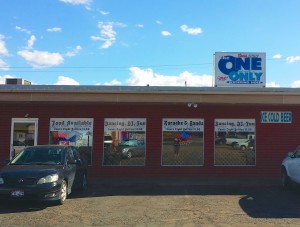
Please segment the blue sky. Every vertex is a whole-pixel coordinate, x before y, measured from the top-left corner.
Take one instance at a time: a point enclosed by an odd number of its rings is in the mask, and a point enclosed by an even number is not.
[[[0,0],[0,84],[5,83],[5,78],[16,77],[31,81],[33,84],[48,85],[56,84],[99,85],[134,85],[184,86],[186,81],[188,86],[212,86],[213,62],[213,54],[220,51],[233,52],[266,52],[266,82],[268,87],[300,87],[300,0],[169,0],[22,0]]]

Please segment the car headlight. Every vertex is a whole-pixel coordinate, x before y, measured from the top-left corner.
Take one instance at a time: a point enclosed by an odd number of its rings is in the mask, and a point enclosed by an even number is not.
[[[123,148],[122,151],[124,153],[126,153],[128,150],[128,148]]]
[[[54,175],[49,175],[45,177],[39,179],[39,182],[38,180],[37,184],[41,184],[54,182],[58,180],[59,177],[58,174],[52,174]]]
[[[0,179],[0,184],[4,184],[4,180],[1,176]]]

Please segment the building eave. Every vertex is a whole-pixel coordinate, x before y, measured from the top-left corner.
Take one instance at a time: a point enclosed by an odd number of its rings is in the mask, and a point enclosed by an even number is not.
[[[0,85],[0,102],[41,102],[72,103],[81,102],[90,103],[159,103],[166,104],[164,103],[175,104],[192,102],[202,104],[261,104],[284,105],[300,105],[300,88],[248,88],[200,87],[173,87],[151,86],[72,86],[64,85],[60,86],[54,85]]]

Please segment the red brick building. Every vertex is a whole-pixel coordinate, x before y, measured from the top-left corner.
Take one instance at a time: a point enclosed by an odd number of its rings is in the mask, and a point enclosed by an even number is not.
[[[300,142],[300,89],[288,88],[260,88],[176,87],[82,86],[8,85],[0,85],[0,142],[1,146],[0,163],[12,157],[25,146],[50,143],[73,144],[88,153],[90,160],[89,172],[92,177],[135,177],[139,178],[156,177],[221,177],[225,178],[238,177],[279,177],[281,161],[288,151],[292,151]],[[174,137],[179,138],[179,148],[174,143]]]

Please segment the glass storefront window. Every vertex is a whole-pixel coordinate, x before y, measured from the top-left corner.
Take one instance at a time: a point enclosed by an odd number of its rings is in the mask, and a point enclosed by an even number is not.
[[[141,166],[145,165],[146,149],[146,118],[105,118],[104,121],[104,136],[103,140],[104,144],[103,155],[103,165],[130,166]]]
[[[162,124],[163,137],[162,152],[162,165],[170,166],[171,165],[183,165],[181,166],[203,165],[203,157],[204,143],[203,139],[204,127],[204,119],[163,119]]]
[[[214,163],[215,165],[230,166],[242,166],[255,165],[256,154],[255,153],[255,119],[215,119],[215,158]]]
[[[68,145],[72,145],[78,147],[79,151],[85,153],[88,160],[89,165],[93,164],[92,163],[92,157],[93,135],[93,118],[50,118],[50,133],[49,143],[51,144]]]

